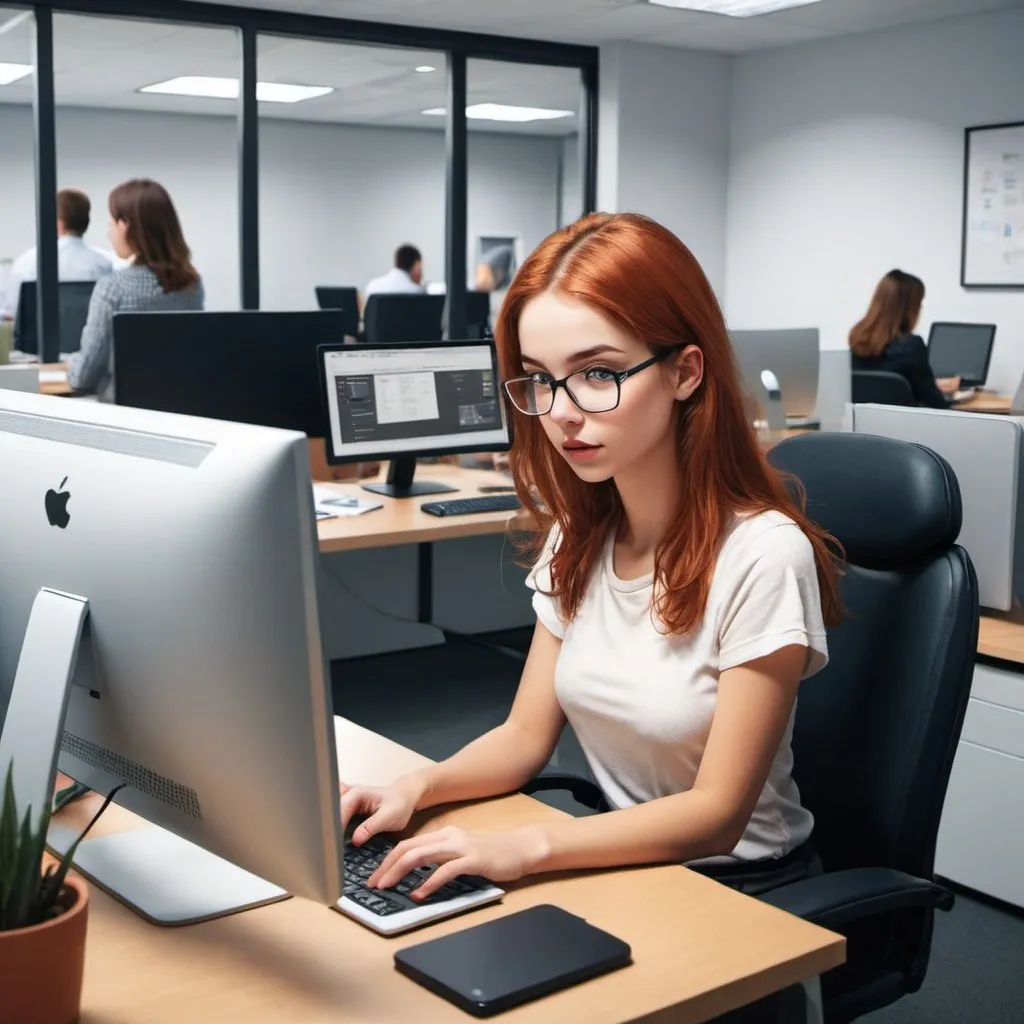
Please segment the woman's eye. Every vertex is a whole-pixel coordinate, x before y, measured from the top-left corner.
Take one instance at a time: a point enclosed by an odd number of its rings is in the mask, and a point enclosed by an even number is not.
[[[606,367],[590,367],[585,372],[585,380],[599,383],[608,383],[616,377],[616,372]]]

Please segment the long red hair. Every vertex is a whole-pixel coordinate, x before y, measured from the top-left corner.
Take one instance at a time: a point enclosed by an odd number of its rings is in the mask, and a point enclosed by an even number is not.
[[[655,554],[655,610],[669,634],[684,635],[698,626],[703,618],[722,537],[735,513],[783,512],[802,529],[814,549],[824,618],[829,625],[838,622],[842,608],[837,586],[839,547],[827,533],[810,521],[790,495],[780,474],[768,464],[745,409],[744,395],[721,308],[697,260],[679,239],[653,220],[636,214],[592,214],[551,235],[525,261],[508,290],[495,330],[504,379],[523,374],[518,324],[524,307],[533,298],[550,289],[583,303],[654,348],[695,343],[704,353],[704,378],[694,395],[680,406],[676,421],[679,471],[687,485],[670,528]],[[551,562],[552,588],[566,620],[575,617],[609,533],[622,519],[622,506],[612,480],[595,485],[582,482],[548,442],[539,418],[511,412],[516,418],[510,459],[519,498],[546,532],[557,525],[563,538]],[[544,543],[544,532],[530,542],[535,556]]]

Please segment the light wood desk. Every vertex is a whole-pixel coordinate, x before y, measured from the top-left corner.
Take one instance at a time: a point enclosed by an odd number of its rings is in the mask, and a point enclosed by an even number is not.
[[[331,910],[298,898],[201,925],[173,928],[153,927],[93,886],[86,959],[81,1024],[218,1024],[222,1022],[324,1024],[349,1021],[418,1023],[469,1020],[463,1012],[393,970],[395,950],[541,903],[554,903],[629,942],[635,962],[630,967],[502,1015],[502,1021],[564,1022],[674,1024],[702,1021],[839,965],[845,957],[845,939],[674,865],[607,872],[548,876],[515,884],[500,904],[393,939],[384,938]],[[426,762],[421,756],[344,720],[335,719],[341,777],[379,784]],[[531,798],[515,795],[430,814],[429,828],[453,821],[468,828],[509,828],[563,815]],[[99,835],[138,826],[141,820],[113,805],[95,829]],[[100,800],[90,796],[57,816],[62,823],[83,825]]]
[[[978,654],[1024,665],[1024,623],[1014,622],[991,616],[981,616],[979,628]]]
[[[62,396],[72,394],[72,389],[68,384],[66,379],[66,363],[52,363],[48,364],[39,364],[40,373],[65,373],[63,380],[40,382],[40,393],[45,395]]]
[[[493,471],[472,469],[446,464],[420,464],[417,469],[417,479],[437,481],[458,488],[458,492],[395,500],[363,491],[359,483],[322,483],[341,492],[381,501],[384,507],[359,516],[322,520],[317,524],[321,554],[405,544],[422,543],[506,532],[511,521],[515,519],[515,528],[528,528],[532,519],[513,512],[501,512],[443,517],[429,515],[419,509],[422,502],[481,496],[480,486],[507,483],[507,478]],[[383,480],[387,476],[383,469],[376,479]]]
[[[960,403],[952,407],[958,410],[978,413],[1005,414],[1010,412],[1012,401],[1012,396],[995,394],[991,392],[978,392],[966,402]]]

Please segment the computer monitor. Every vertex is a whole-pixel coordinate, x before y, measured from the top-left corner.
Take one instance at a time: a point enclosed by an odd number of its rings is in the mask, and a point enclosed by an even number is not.
[[[466,330],[462,338],[470,340],[488,339],[494,337],[491,322],[491,296],[489,292],[473,291],[466,291]],[[442,315],[442,336],[446,339],[452,338],[450,323],[450,300],[446,299]]]
[[[117,314],[114,318],[115,401],[120,405],[300,431],[312,438],[325,437],[327,429],[321,394],[317,351],[322,344],[342,342],[344,335],[343,315],[335,310],[287,313],[256,311],[229,312],[171,311]]]
[[[961,413],[954,410],[940,410],[874,405],[853,406],[853,431],[890,437],[928,447],[950,463],[959,481],[963,513],[959,543],[968,551],[978,573],[981,606],[1000,611],[1020,611],[1024,598],[1024,446],[1024,419],[1012,416]]]
[[[58,283],[58,295],[60,332],[59,351],[63,356],[80,350],[82,332],[87,320],[88,311],[95,282],[91,281],[78,282],[64,281]],[[34,280],[21,283],[14,327],[14,348],[34,355],[39,353],[39,344],[37,322],[37,284]]]
[[[368,344],[383,344],[434,341],[442,341],[442,322],[446,296],[418,294],[378,294],[370,297],[367,302],[364,317],[365,339]]]
[[[750,393],[763,403],[765,394],[762,378],[764,371],[769,371],[777,381],[788,425],[793,427],[818,425],[814,418],[819,374],[819,333],[818,328],[773,330],[739,330],[731,332],[731,339],[741,373]]]
[[[0,536],[0,694],[0,775],[12,763],[19,803],[40,810],[52,795],[54,767],[102,794],[125,782],[116,800],[156,826],[87,840],[75,858],[82,871],[154,921],[184,923],[294,894],[332,905],[341,894],[341,847],[336,758],[328,679],[320,642],[316,591],[317,543],[306,439],[297,433],[0,391],[0,491],[4,496],[4,528]],[[68,830],[53,826],[51,847],[65,849]]]
[[[454,488],[431,481],[414,481],[417,456],[508,450],[509,435],[500,388],[496,352],[493,342],[459,342],[394,345],[323,346],[320,358],[328,424],[327,456],[329,464],[376,459],[390,459],[388,482],[362,485],[369,491],[395,498],[448,492]]]
[[[928,358],[932,371],[937,378],[961,377],[963,387],[980,387],[986,382],[993,346],[996,326],[991,324],[936,322],[931,325],[928,342]]]
[[[315,292],[319,308],[323,310],[338,310],[344,314],[344,331],[347,336],[357,337],[360,329],[360,316],[358,302],[358,292],[356,287],[329,286],[315,286]]]

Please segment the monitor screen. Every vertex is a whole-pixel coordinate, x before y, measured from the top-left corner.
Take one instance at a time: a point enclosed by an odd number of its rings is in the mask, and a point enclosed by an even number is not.
[[[484,342],[371,346],[326,346],[321,349],[323,379],[326,391],[331,457],[340,461],[461,452],[505,450],[509,445],[494,345]]]
[[[928,348],[929,363],[936,378],[960,377],[965,386],[980,386],[986,381],[995,333],[995,325],[941,322],[933,324],[929,335]]]

